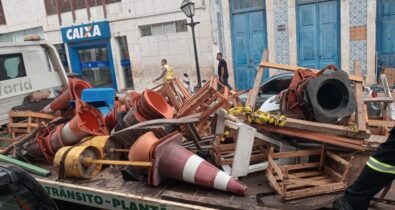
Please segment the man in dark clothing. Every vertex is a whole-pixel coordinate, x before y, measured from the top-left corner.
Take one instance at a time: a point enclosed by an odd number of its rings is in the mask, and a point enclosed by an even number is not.
[[[219,61],[218,68],[218,76],[221,83],[226,86],[231,90],[232,89],[228,82],[229,75],[228,73],[227,64],[225,60],[223,58],[223,54],[221,53],[217,53],[216,59]]]
[[[386,142],[380,145],[378,149],[375,152],[369,159],[365,167],[362,171],[357,180],[346,191],[344,197],[341,198],[335,201],[334,208],[338,210],[367,210],[370,202],[373,197],[385,187],[391,184],[395,177],[395,129],[393,128]]]

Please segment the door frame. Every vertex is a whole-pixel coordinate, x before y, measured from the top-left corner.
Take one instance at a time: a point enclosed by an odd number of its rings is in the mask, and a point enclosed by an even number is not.
[[[265,29],[264,27],[266,39],[264,41],[264,47],[265,45],[267,49],[268,47],[268,35],[266,7],[266,1],[268,0],[260,0],[263,1],[262,7],[259,7],[251,8],[234,10],[233,5],[234,0],[229,0],[229,11],[230,27],[231,43],[232,51],[231,49],[232,55],[233,72],[234,78],[234,84],[236,89],[237,87],[236,83],[239,83],[237,82],[236,63],[235,65],[236,59],[235,60],[236,53],[235,49],[234,35],[233,30],[234,32],[233,21],[233,15],[238,14],[245,13],[249,13],[258,11],[262,11],[263,13],[265,24]],[[264,74],[261,83],[269,78],[269,71],[264,71]],[[252,80],[255,81],[255,78]]]
[[[296,32],[297,52],[297,57],[296,62],[297,60],[297,65],[300,65],[300,56],[299,51],[300,47],[299,24],[298,18],[299,20],[299,6],[301,5],[310,4],[314,4],[324,2],[336,1],[337,3],[337,8],[338,14],[337,12],[338,28],[337,32],[338,40],[338,45],[337,49],[338,53],[338,59],[337,57],[338,63],[337,68],[341,69],[341,42],[341,0],[296,0],[296,9],[295,7],[296,15],[295,14],[296,22]],[[320,34],[319,30],[316,31]],[[320,36],[319,34],[318,37]]]
[[[112,86],[116,91],[117,89],[117,82],[115,72],[115,68],[113,59],[112,48],[111,44],[110,39],[101,39],[103,40],[99,40],[89,41],[79,42],[67,43],[68,47],[69,54],[71,67],[71,71],[77,73],[81,74],[81,69],[80,64],[81,64],[79,56],[78,51],[82,49],[88,49],[100,47],[105,47],[107,48],[109,65],[111,72]]]

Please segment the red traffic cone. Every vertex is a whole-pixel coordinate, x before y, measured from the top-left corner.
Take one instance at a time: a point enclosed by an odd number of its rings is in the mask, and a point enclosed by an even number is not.
[[[81,97],[82,91],[87,88],[91,88],[92,86],[87,82],[81,79],[69,78],[69,86],[67,90],[65,91],[58,97],[44,108],[42,111],[46,113],[50,113],[55,112],[59,110],[66,109],[69,105],[70,100],[74,100],[82,98]]]
[[[194,154],[180,145],[182,141],[182,134],[177,134],[160,143],[154,150],[152,156],[152,162],[153,166],[149,174],[149,184],[155,186],[159,185],[163,178],[170,178],[195,184],[230,192],[239,195],[243,195],[246,193],[247,187],[243,184],[217,168],[200,157]]]

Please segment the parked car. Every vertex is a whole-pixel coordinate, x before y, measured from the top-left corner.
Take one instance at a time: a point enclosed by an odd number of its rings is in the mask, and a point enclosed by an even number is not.
[[[27,210],[31,209],[38,210],[42,209],[49,210],[54,210],[58,209],[58,208],[54,200],[52,200],[45,189],[29,174],[22,169],[14,166],[3,163],[0,163],[0,210],[5,210],[18,209]]]
[[[275,75],[270,78],[262,84],[261,85],[259,91],[257,100],[256,105],[256,107],[261,107],[262,104],[268,99],[273,96],[278,94],[283,90],[288,88],[291,82],[293,75],[293,73],[280,73],[282,74]],[[244,105],[246,101],[248,96],[248,92],[239,97]]]

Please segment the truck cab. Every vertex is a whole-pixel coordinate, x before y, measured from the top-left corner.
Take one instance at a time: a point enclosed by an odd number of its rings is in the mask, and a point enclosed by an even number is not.
[[[56,97],[64,86],[67,86],[68,81],[64,70],[61,64],[59,56],[54,46],[44,41],[35,41],[33,38],[32,41],[27,41],[20,43],[8,43],[0,44],[0,127],[8,123],[8,113],[12,108],[23,104],[26,97],[30,94],[37,91],[47,90],[49,93],[49,97]]]

